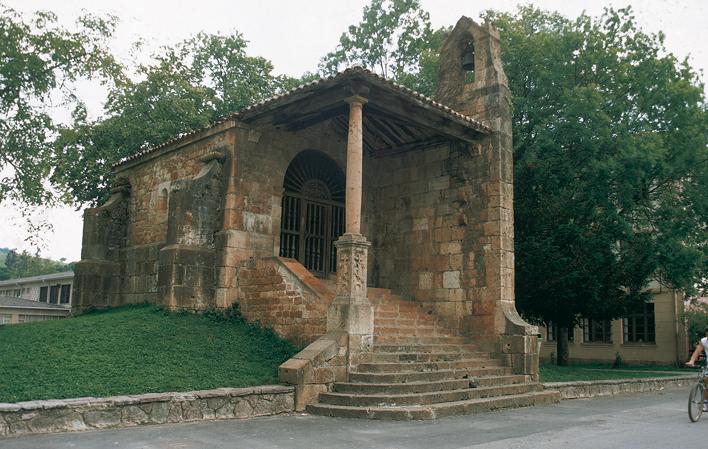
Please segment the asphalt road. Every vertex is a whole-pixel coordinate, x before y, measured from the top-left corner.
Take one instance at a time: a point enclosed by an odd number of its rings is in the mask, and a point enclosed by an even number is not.
[[[0,449],[11,449],[237,449],[290,448],[296,449],[371,448],[399,449],[406,448],[442,449],[483,448],[515,449],[520,448],[548,449],[552,448],[595,449],[623,448],[662,449],[684,448],[708,449],[708,415],[697,423],[689,423],[686,410],[687,391],[674,390],[631,396],[564,401],[557,405],[511,410],[422,422],[388,422],[332,418],[303,415],[268,417],[254,419],[151,426],[106,431],[30,436],[0,440]]]

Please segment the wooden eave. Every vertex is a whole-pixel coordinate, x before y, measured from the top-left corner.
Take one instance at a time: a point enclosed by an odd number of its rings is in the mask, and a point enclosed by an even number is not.
[[[380,156],[418,149],[452,141],[472,142],[491,131],[486,126],[415,93],[362,69],[351,69],[336,76],[317,83],[310,88],[305,87],[301,90],[243,110],[235,115],[240,121],[255,126],[271,126],[295,132],[329,119],[343,135],[347,135],[349,107],[345,100],[355,94],[367,99],[363,112],[364,134],[364,146],[369,155]]]
[[[330,119],[336,127],[346,135],[347,131],[348,104],[344,101],[353,95],[365,96],[368,101],[364,108],[364,146],[369,154],[379,156],[418,149],[446,142],[472,142],[481,136],[492,133],[491,128],[474,119],[407,88],[390,81],[366,69],[354,67],[337,74],[296,88],[282,95],[278,95],[229,115],[204,128],[180,135],[159,145],[142,150],[112,165],[115,171],[121,171],[147,161],[205,137],[232,127],[239,121],[255,126],[271,126],[296,131]]]

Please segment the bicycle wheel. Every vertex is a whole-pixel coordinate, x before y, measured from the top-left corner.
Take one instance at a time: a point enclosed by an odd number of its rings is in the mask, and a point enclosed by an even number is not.
[[[688,413],[689,417],[692,422],[697,422],[700,418],[703,412],[704,398],[704,391],[705,387],[702,383],[698,383],[692,387],[689,395],[688,408]]]

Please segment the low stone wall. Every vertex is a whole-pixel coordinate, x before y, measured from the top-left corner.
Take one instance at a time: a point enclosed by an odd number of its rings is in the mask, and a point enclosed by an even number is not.
[[[672,388],[687,388],[691,385],[696,382],[697,375],[683,375],[681,376],[633,379],[589,381],[561,382],[542,383],[546,389],[559,391],[561,395],[561,399],[569,399],[588,398],[614,395],[619,394],[648,392],[653,391],[659,391]]]
[[[91,430],[152,424],[174,423],[191,421],[242,418],[286,413],[294,411],[294,387],[274,385],[245,388],[227,388],[179,393],[175,392],[99,398],[90,397],[61,400],[34,401],[14,403],[0,403],[0,437],[15,436],[27,434]]]

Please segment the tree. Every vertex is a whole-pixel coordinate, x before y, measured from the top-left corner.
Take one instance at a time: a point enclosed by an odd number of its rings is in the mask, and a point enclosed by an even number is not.
[[[11,250],[6,254],[5,267],[0,267],[0,274],[6,275],[8,279],[28,277],[48,274],[73,270],[73,264],[66,264],[64,260],[60,261],[56,261],[39,257],[39,255],[31,255],[26,251],[18,252],[15,250]]]
[[[79,17],[74,32],[57,25],[57,16],[48,12],[38,12],[27,19],[14,10],[0,4],[0,172],[8,173],[0,182],[0,202],[10,201],[27,205],[38,205],[53,201],[53,196],[46,188],[46,180],[51,173],[54,154],[51,142],[56,128],[50,113],[52,107],[67,107],[77,102],[71,84],[78,79],[100,77],[106,80],[119,76],[120,68],[106,48],[106,40],[112,35],[115,25],[115,17],[101,18],[89,15]]]
[[[552,322],[563,330],[578,324],[581,318],[608,319],[620,317],[647,300],[646,285],[653,278],[668,286],[692,292],[698,280],[706,277],[708,214],[708,113],[701,83],[686,61],[678,61],[663,48],[663,34],[649,35],[639,29],[630,9],[608,10],[595,19],[583,14],[575,20],[525,6],[515,14],[489,12],[485,15],[501,30],[504,64],[513,97],[514,115],[516,294],[518,309],[537,322]],[[566,333],[558,339],[558,364],[568,363]]]
[[[96,120],[89,120],[82,108],[75,109],[72,125],[60,128],[60,137],[56,140],[57,168],[51,180],[64,192],[66,201],[76,204],[99,204],[105,200],[111,181],[111,166],[122,158],[132,155],[144,148],[160,144],[178,135],[207,126],[212,122],[252,103],[260,101],[293,85],[295,80],[272,74],[272,64],[264,58],[248,56],[246,52],[247,43],[239,33],[227,35],[201,33],[172,47],[164,47],[155,55],[152,63],[138,67],[139,82],[128,79],[118,84],[110,91],[104,110],[104,116]]]
[[[552,321],[560,331],[558,361],[562,365],[568,361],[567,330],[585,318],[610,319],[622,316],[648,299],[646,288],[652,278],[689,293],[708,278],[708,116],[702,83],[686,61],[678,61],[663,48],[663,34],[649,35],[640,30],[629,8],[620,10],[607,9],[599,19],[583,15],[573,20],[532,7],[523,7],[513,14],[488,11],[483,15],[501,30],[503,60],[513,98],[515,197],[516,296],[518,309],[530,320],[547,324]],[[352,62],[362,64],[426,94],[436,91],[438,58],[437,47],[446,30],[439,30],[436,37],[417,40],[418,55],[405,53],[410,46],[396,46],[396,13],[418,17],[418,29],[428,29],[427,16],[416,2],[386,2],[374,0],[364,11],[363,21],[342,35],[338,49],[323,58],[320,67],[326,74]],[[397,59],[388,52],[399,54],[406,64],[388,64]]]
[[[360,65],[393,80],[406,79],[410,82],[417,82],[416,78],[410,76],[421,71],[421,61],[431,57],[431,50],[436,49],[439,42],[440,33],[433,33],[430,26],[429,14],[421,9],[418,0],[372,0],[370,5],[364,7],[362,21],[357,25],[350,26],[347,31],[341,35],[338,47],[320,60],[320,71],[329,76],[350,65]],[[431,66],[423,64],[423,68]]]
[[[695,344],[703,337],[705,336],[705,329],[708,328],[708,304],[695,299],[688,303],[682,317],[686,324],[689,341],[689,349],[692,349]]]

